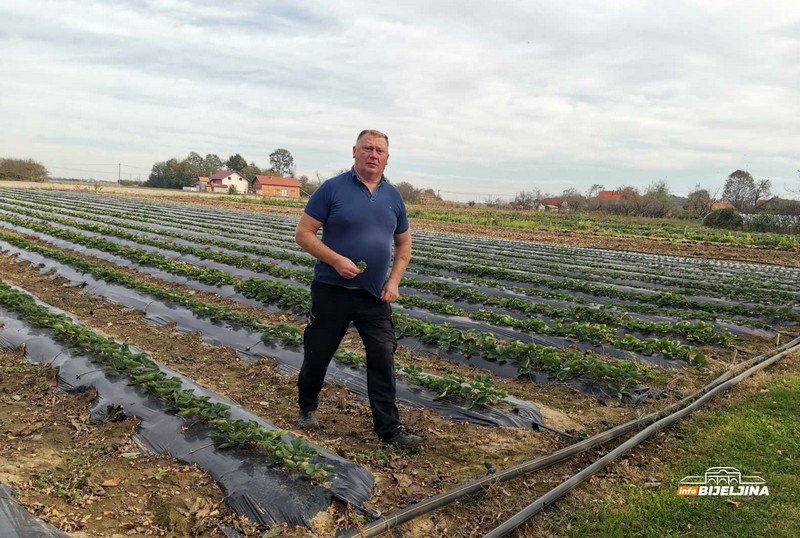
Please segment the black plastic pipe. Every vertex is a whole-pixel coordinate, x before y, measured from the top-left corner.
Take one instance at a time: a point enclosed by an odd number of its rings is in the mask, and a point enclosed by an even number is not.
[[[737,376],[717,386],[686,407],[658,421],[644,429],[592,464],[537,499],[525,508],[485,535],[484,538],[498,538],[506,535],[519,527],[536,514],[563,496],[572,489],[588,479],[613,461],[651,437],[659,431],[671,425],[697,409],[720,393],[737,384],[754,373],[768,367],[796,349],[787,349],[749,368]]]
[[[717,378],[691,395],[661,410],[633,420],[548,454],[463,484],[454,488],[418,502],[406,508],[372,522],[358,529],[353,529],[343,534],[341,538],[369,538],[374,537],[399,525],[450,504],[466,496],[491,486],[555,464],[586,450],[615,439],[629,432],[653,423],[678,411],[732,378],[736,371],[770,360],[766,355],[761,355],[739,364],[724,372]],[[787,351],[800,343],[800,337],[779,347],[778,351],[782,352]]]

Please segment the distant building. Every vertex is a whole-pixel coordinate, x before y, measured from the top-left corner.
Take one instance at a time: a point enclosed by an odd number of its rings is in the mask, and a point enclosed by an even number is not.
[[[417,194],[417,203],[430,203],[435,202],[439,199],[435,193],[431,190],[427,190],[421,191]]]
[[[713,200],[709,206],[709,211],[715,211],[725,209],[736,209],[731,203],[726,200]]]
[[[553,197],[549,198],[542,198],[536,209],[543,211],[569,212],[572,208],[566,199],[558,197]]]
[[[300,196],[300,181],[294,178],[286,178],[279,176],[274,176],[254,175],[252,182],[252,191],[257,194],[270,197],[294,198],[299,200]]]
[[[598,193],[596,199],[599,201],[619,201],[623,199],[624,194],[624,190],[603,190]]]
[[[235,170],[224,170],[213,173],[209,178],[198,177],[198,190],[202,190],[208,192],[227,192],[232,185],[235,188],[237,193],[247,193],[249,184],[248,181]]]

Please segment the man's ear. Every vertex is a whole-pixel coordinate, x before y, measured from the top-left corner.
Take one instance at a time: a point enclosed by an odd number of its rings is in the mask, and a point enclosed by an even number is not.
[[[357,157],[356,156],[356,146],[353,146],[353,158]]]

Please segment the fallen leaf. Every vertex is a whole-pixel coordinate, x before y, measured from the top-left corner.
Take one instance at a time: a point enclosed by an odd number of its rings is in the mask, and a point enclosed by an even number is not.
[[[405,488],[409,487],[412,483],[412,479],[408,475],[401,473],[395,473],[391,475],[396,481],[401,488]]]
[[[117,476],[112,478],[111,478],[101,483],[100,485],[104,487],[118,487],[121,481],[121,477]]]

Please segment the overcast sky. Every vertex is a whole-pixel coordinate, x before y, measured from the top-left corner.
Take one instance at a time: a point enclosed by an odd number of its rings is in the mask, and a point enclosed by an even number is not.
[[[265,168],[272,150],[285,147],[293,154],[298,174],[327,176],[352,164],[351,146],[361,128],[381,129],[391,138],[388,178],[442,191],[443,198],[479,201],[535,188],[556,194],[569,187],[583,192],[596,182],[610,189],[629,184],[641,188],[663,178],[679,196],[700,186],[721,190],[725,177],[738,168],[772,180],[774,193],[786,196],[785,187],[800,189],[800,1],[605,1],[535,2],[406,0],[402,2],[318,1],[232,1],[154,0],[150,1],[0,0],[0,157],[33,158],[45,164],[54,176],[116,179],[120,162],[123,178],[146,179],[154,162],[214,152],[225,159],[235,152]]]

